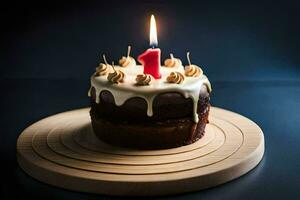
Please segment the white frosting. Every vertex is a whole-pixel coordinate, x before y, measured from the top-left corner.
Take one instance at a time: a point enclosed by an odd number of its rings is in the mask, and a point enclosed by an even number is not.
[[[191,98],[193,101],[193,116],[196,123],[198,122],[197,107],[199,96],[200,90],[203,84],[207,85],[209,92],[211,91],[211,86],[208,78],[204,75],[197,77],[185,77],[184,83],[178,84],[167,83],[166,78],[173,71],[182,72],[180,73],[184,74],[184,70],[183,66],[176,67],[170,68],[162,66],[160,70],[162,77],[161,79],[153,80],[150,85],[142,86],[137,86],[135,81],[137,74],[143,74],[143,65],[137,65],[135,66],[129,66],[125,68],[119,66],[115,66],[116,70],[121,70],[126,74],[126,78],[123,83],[117,84],[113,84],[107,81],[107,76],[91,76],[91,87],[94,87],[96,92],[96,103],[99,103],[100,99],[99,96],[102,91],[109,91],[113,95],[116,105],[120,106],[125,103],[129,99],[135,97],[139,97],[144,99],[147,104],[147,115],[151,117],[153,114],[153,102],[156,96],[162,93],[176,92],[182,94],[186,98]],[[88,95],[90,96],[90,90]]]

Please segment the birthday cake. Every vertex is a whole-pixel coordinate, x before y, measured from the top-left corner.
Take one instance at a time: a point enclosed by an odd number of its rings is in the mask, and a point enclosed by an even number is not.
[[[199,66],[190,63],[183,68],[182,61],[171,54],[171,58],[165,60],[164,66],[159,66],[159,77],[154,78],[151,74],[145,73],[145,65],[144,60],[141,55],[138,60],[143,65],[137,65],[135,59],[129,55],[120,59],[118,65],[108,64],[104,57],[104,63],[100,63],[95,72],[91,77],[91,88],[89,92],[91,103],[91,108],[90,112],[92,125],[94,132],[98,138],[106,143],[123,147],[143,149],[160,149],[177,147],[193,143],[202,137],[205,131],[205,127],[208,122],[208,117],[210,106],[209,102],[210,98],[211,86],[209,81]]]

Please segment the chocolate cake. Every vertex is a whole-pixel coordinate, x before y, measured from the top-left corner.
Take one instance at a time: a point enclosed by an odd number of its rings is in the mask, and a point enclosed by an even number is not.
[[[120,60],[120,66],[112,66],[106,63],[101,63],[97,69],[95,74],[91,76],[91,88],[89,92],[91,103],[90,115],[94,132],[99,139],[110,144],[125,147],[143,149],[160,149],[177,147],[190,144],[198,140],[203,136],[208,118],[210,105],[209,103],[211,88],[210,84],[207,78],[203,73],[200,67],[190,64],[184,68],[176,58],[171,58],[175,60],[165,62],[165,66],[161,66],[161,79],[155,79],[149,75],[143,73],[143,66],[131,63],[133,58],[130,57],[129,61],[125,66],[121,64],[126,62]]]

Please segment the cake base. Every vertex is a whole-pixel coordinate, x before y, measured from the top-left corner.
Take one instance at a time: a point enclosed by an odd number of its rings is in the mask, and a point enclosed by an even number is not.
[[[232,180],[246,173],[255,167],[263,157],[264,151],[264,137],[260,128],[252,121],[238,114],[221,109],[212,107],[209,118],[210,123],[206,127],[204,137],[192,144],[176,148],[160,150],[140,150],[117,147],[106,144],[97,139],[92,130],[88,108],[66,112],[49,117],[38,122],[25,129],[18,139],[17,146],[17,155],[19,164],[23,170],[31,176],[45,183],[71,190],[112,195],[141,196],[166,195],[194,191],[215,186]]]
[[[205,131],[205,127],[208,122],[209,110],[209,104],[204,112],[199,115],[199,120],[197,124],[191,119],[170,120],[166,122],[141,124],[141,123],[134,124],[130,124],[126,122],[119,121],[115,122],[110,121],[105,119],[97,118],[94,112],[90,112],[91,114],[91,121],[94,133],[100,140],[112,145],[128,148],[132,148],[144,150],[166,149],[178,147],[186,145],[193,143],[198,140],[203,136]]]

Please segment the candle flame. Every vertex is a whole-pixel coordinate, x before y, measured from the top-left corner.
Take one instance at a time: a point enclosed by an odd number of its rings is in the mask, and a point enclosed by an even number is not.
[[[154,15],[151,15],[150,24],[150,46],[154,48],[155,47],[158,45],[157,36],[157,32],[156,23]]]

